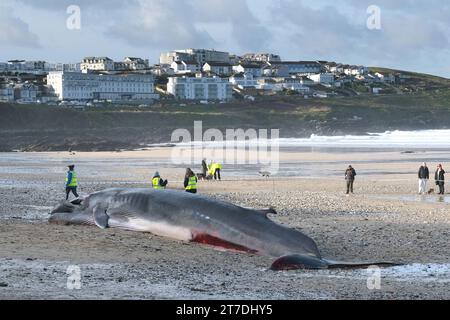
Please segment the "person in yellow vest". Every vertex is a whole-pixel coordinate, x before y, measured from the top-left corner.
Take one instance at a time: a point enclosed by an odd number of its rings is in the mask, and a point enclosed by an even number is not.
[[[68,165],[69,170],[67,174],[66,181],[66,202],[69,198],[70,192],[72,192],[77,199],[79,196],[77,192],[78,183],[77,176],[76,172],[74,170],[75,166],[74,165],[70,165],[69,167]]]
[[[214,169],[214,179],[217,180],[221,181],[221,173],[222,165],[218,163],[214,163],[213,165]]]
[[[167,180],[163,180],[160,176],[159,172],[156,172],[153,177],[152,181],[152,185],[154,189],[165,189],[168,184],[168,182]]]
[[[191,193],[196,194],[197,192],[198,179],[194,172],[189,168],[187,170],[186,168],[186,173],[185,177],[184,182],[185,191]]]

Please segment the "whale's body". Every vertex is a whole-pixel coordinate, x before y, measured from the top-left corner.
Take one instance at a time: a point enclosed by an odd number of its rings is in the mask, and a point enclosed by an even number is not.
[[[197,242],[227,249],[269,256],[277,259],[271,269],[298,269],[303,268],[318,269],[332,267],[361,266],[370,264],[351,264],[333,263],[322,259],[321,255],[314,240],[301,232],[278,224],[269,219],[267,215],[270,211],[260,211],[241,207],[225,202],[206,197],[178,191],[168,190],[138,189],[110,189],[91,194],[78,205],[66,203],[55,208],[50,219],[51,223],[86,225],[96,225],[101,228],[118,228],[135,231],[148,232],[160,236],[182,241]]]

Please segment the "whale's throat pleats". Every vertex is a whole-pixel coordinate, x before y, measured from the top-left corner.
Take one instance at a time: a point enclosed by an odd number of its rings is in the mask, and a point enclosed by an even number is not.
[[[206,245],[213,246],[217,248],[223,248],[223,249],[235,251],[256,254],[258,250],[254,250],[241,245],[236,244],[210,235],[208,234],[195,234],[197,235],[193,235],[192,242],[194,242]]]

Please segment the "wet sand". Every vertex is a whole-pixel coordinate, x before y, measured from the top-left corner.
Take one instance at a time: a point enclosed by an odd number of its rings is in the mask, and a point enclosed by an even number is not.
[[[157,170],[169,179],[171,188],[180,188],[184,170],[170,161],[171,149],[157,149],[149,151],[112,153],[6,153],[0,155],[0,299],[278,299],[450,299],[450,225],[449,194],[440,199],[437,195],[417,197],[416,171],[422,161],[427,160],[431,169],[439,162],[449,158],[450,154],[442,151],[402,154],[398,152],[347,153],[287,152],[280,154],[280,173],[267,179],[258,176],[256,166],[225,166],[223,182],[200,182],[201,193],[250,207],[260,208],[274,206],[280,215],[270,217],[275,221],[301,230],[316,240],[324,257],[344,261],[373,261],[386,260],[404,263],[405,266],[381,270],[381,290],[368,290],[368,270],[340,270],[273,272],[269,270],[272,258],[216,250],[209,247],[169,240],[148,234],[109,229],[104,231],[94,227],[60,226],[47,224],[48,212],[64,195],[65,164],[76,163],[82,194],[116,186],[127,187],[149,186],[152,173]],[[343,172],[349,163],[353,163],[358,172],[354,195],[345,197]],[[81,269],[81,290],[69,290],[67,268],[74,265]]]

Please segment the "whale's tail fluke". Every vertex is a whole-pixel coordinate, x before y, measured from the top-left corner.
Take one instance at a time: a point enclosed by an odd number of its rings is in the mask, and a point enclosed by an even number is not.
[[[373,266],[382,267],[392,267],[401,265],[402,264],[388,262],[368,263],[354,263],[340,262],[321,259],[313,256],[303,255],[288,255],[280,258],[275,261],[272,265],[270,270],[279,271],[283,271],[305,269],[315,270],[322,269],[359,269],[368,268]]]

